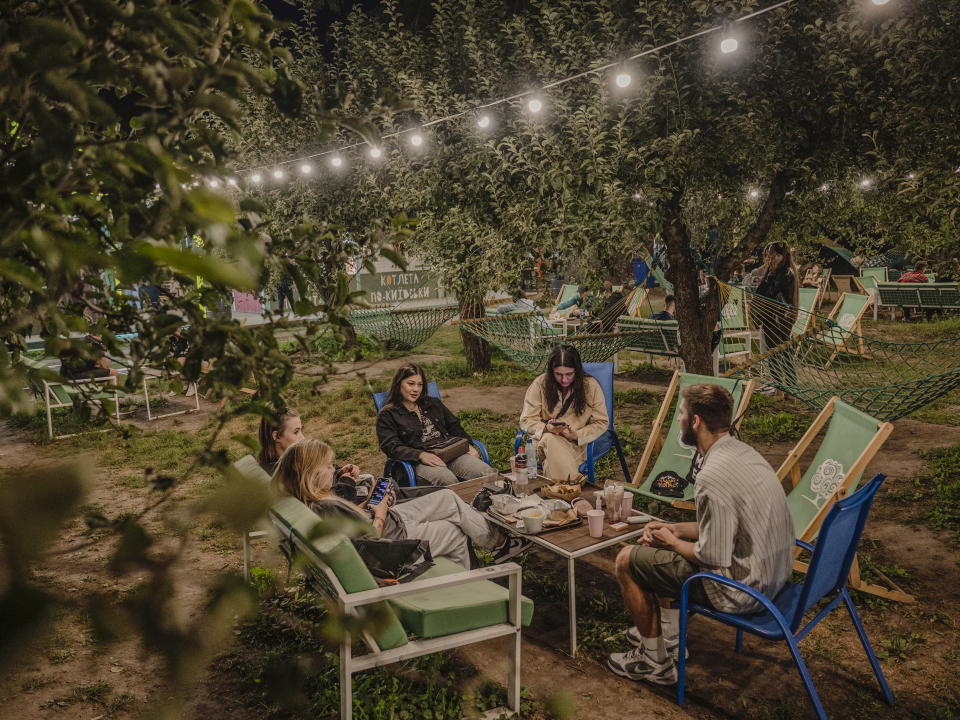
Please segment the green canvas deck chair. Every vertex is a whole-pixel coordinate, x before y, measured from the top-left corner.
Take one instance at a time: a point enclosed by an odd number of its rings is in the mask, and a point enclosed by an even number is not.
[[[792,329],[792,333],[795,337],[804,334],[808,329],[821,292],[820,288],[799,288],[798,299],[799,304],[797,318]]]
[[[576,297],[578,293],[579,285],[575,284],[564,284],[558,294],[555,304],[555,306],[559,306],[561,303],[566,302]],[[569,315],[573,308],[573,307],[560,311],[556,314],[560,317],[565,317]]]
[[[335,531],[321,532],[321,519],[299,500],[288,496],[276,499],[269,512],[270,521],[291,564],[305,571],[318,589],[329,597],[341,613],[360,618],[369,617],[372,609],[380,619],[359,635],[371,652],[355,656],[349,633],[339,639],[340,719],[353,719],[352,677],[356,672],[499,637],[509,637],[507,699],[510,710],[519,711],[521,632],[532,620],[533,602],[521,595],[522,569],[516,562],[468,570],[444,558],[435,558],[433,567],[412,581],[393,586],[379,587],[347,536]],[[233,464],[233,469],[248,480],[269,483],[269,477],[250,454]],[[244,534],[244,568],[249,568],[249,538],[265,535],[263,530]],[[508,578],[507,588],[491,581],[498,578]]]
[[[874,320],[878,320],[879,301],[877,283],[888,281],[888,271],[887,267],[872,267],[870,268],[862,268],[859,280],[860,284],[873,299],[873,314]]]
[[[827,318],[836,324],[827,330],[818,339],[823,343],[832,345],[835,349],[825,365],[827,367],[842,353],[867,357],[867,352],[862,335],[861,322],[864,314],[872,302],[870,296],[856,293],[843,293]]]
[[[797,539],[809,543],[816,539],[824,518],[834,503],[855,491],[865,469],[893,430],[892,423],[880,421],[833,396],[829,401],[794,448],[790,452],[778,470],[778,478],[783,481],[789,478],[792,488],[787,497]],[[893,589],[865,583],[860,577],[857,561],[854,559],[849,580],[850,587],[893,600],[912,603],[913,598],[884,576]],[[817,451],[805,471],[801,470],[799,460],[822,430],[824,435]],[[806,570],[806,564],[795,560],[795,569],[802,572]]]
[[[829,291],[832,272],[830,268],[822,268],[821,275],[819,282],[820,288],[820,293],[818,302],[818,306],[824,302]]]
[[[84,398],[86,402],[98,407],[103,407],[113,418],[116,423],[120,424],[120,399],[125,397],[116,384],[112,384],[110,377],[81,380],[72,380],[61,378],[42,362],[23,356],[20,361],[30,374],[31,386],[37,396],[43,398],[45,409],[49,439],[56,440],[74,436],[82,433],[54,434],[52,410],[60,408],[73,408],[75,399]],[[84,432],[106,432],[111,428],[103,428]]]
[[[650,487],[659,473],[668,470],[673,471],[684,478],[690,470],[695,448],[684,446],[679,442],[681,431],[678,419],[680,392],[689,385],[700,383],[710,383],[722,386],[732,394],[734,402],[734,418],[738,428],[754,390],[754,380],[743,381],[731,378],[682,373],[678,370],[674,373],[659,412],[654,422],[643,454],[630,486],[625,488],[634,493],[682,508],[693,509],[693,484],[685,488],[683,498],[672,498],[660,496],[651,492]],[[661,438],[661,432],[675,396],[678,402],[665,436]],[[652,458],[656,460],[649,473],[645,474],[646,467]]]
[[[723,334],[718,348],[719,357],[728,360],[743,357],[749,358],[752,352],[752,335],[749,325],[749,306],[743,288],[729,286],[729,294],[720,312],[719,327]]]
[[[646,287],[636,286],[628,296],[625,305],[624,312],[624,316],[629,317],[640,317],[642,307],[649,291]]]

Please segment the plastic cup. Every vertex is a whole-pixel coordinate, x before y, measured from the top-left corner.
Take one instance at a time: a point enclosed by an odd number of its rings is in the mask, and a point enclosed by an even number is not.
[[[603,489],[603,503],[605,508],[607,520],[612,523],[619,521],[621,514],[621,506],[624,494],[623,487],[615,484],[610,484]]]
[[[540,508],[527,510],[521,515],[524,531],[528,533],[538,533],[542,531],[545,514]]]
[[[625,520],[632,515],[632,509],[634,494],[629,492],[625,491],[621,503],[621,514],[620,516],[621,520]]]
[[[593,509],[587,513],[588,527],[590,537],[597,538],[602,537],[603,531],[604,511],[602,510]]]

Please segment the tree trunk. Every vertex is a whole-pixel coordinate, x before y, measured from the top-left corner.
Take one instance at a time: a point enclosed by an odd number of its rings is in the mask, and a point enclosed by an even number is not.
[[[674,219],[664,227],[663,237],[666,244],[669,267],[667,277],[673,283],[676,302],[676,314],[680,336],[680,353],[688,372],[711,375],[713,370],[711,347],[712,336],[718,315],[716,304],[716,285],[712,282],[710,290],[701,301],[699,293],[699,272],[690,249],[689,230],[676,212]]]
[[[475,372],[486,370],[491,367],[490,349],[488,343],[479,337],[460,328],[460,334],[464,346],[468,371]],[[482,298],[462,297],[459,304],[460,318],[472,318],[483,317],[485,312]]]
[[[749,228],[740,242],[730,252],[725,254],[721,259],[716,270],[717,277],[723,280],[728,280],[735,268],[759,246],[765,242],[769,232],[778,214],[791,182],[791,177],[786,171],[778,171],[771,180],[768,194],[754,224]]]

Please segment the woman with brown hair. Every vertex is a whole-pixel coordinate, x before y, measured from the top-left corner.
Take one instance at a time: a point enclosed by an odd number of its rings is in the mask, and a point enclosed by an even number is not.
[[[754,313],[761,327],[764,344],[767,351],[790,340],[792,328],[797,319],[799,291],[798,273],[789,248],[782,242],[776,241],[768,244],[764,250],[763,256],[765,267],[765,273],[756,290],[757,295],[767,298],[773,302],[764,303]],[[796,377],[792,358],[786,352],[771,359],[771,371],[775,378],[784,384],[794,384]]]
[[[576,479],[580,476],[579,467],[586,459],[588,444],[599,437],[607,430],[609,423],[603,392],[598,382],[584,371],[579,352],[571,345],[560,345],[553,350],[548,360],[546,372],[535,379],[526,391],[520,422],[521,429],[537,440],[537,455],[543,462],[543,475],[556,480]]]
[[[304,439],[287,449],[280,458],[273,480],[275,488],[298,499],[320,516],[339,517],[370,526],[375,535],[389,539],[416,539],[428,541],[434,557],[446,556],[466,568],[471,566],[468,539],[480,547],[491,548],[495,562],[502,562],[516,555],[525,546],[520,538],[509,538],[488,523],[482,514],[464,502],[450,489],[441,489],[399,504],[394,504],[396,499],[390,492],[377,506],[370,507],[367,500],[358,505],[337,496],[333,489],[334,476],[333,451],[327,444],[317,440]]]
[[[393,378],[386,402],[376,420],[376,430],[380,449],[388,458],[413,464],[416,477],[425,484],[446,486],[454,483],[496,473],[494,469],[481,460],[472,440],[455,415],[437,398],[428,396],[426,392],[427,381],[423,371],[418,365],[408,363],[398,369]]]

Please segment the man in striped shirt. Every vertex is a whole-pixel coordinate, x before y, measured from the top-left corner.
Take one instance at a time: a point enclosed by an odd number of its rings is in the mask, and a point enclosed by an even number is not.
[[[728,391],[713,384],[695,384],[684,389],[678,416],[684,445],[695,446],[704,459],[695,479],[696,521],[683,523],[649,522],[637,546],[622,549],[616,560],[617,579],[635,626],[628,629],[625,637],[636,647],[627,653],[612,653],[607,665],[620,676],[667,685],[677,681],[676,661],[679,627],[678,610],[669,608],[687,578],[700,570],[711,571],[750,586],[772,598],[790,578],[794,545],[794,529],[785,494],[774,470],[754,449],[730,435],[733,401]],[[726,612],[749,613],[760,608],[746,593],[713,582],[698,580],[689,589],[692,602]]]

